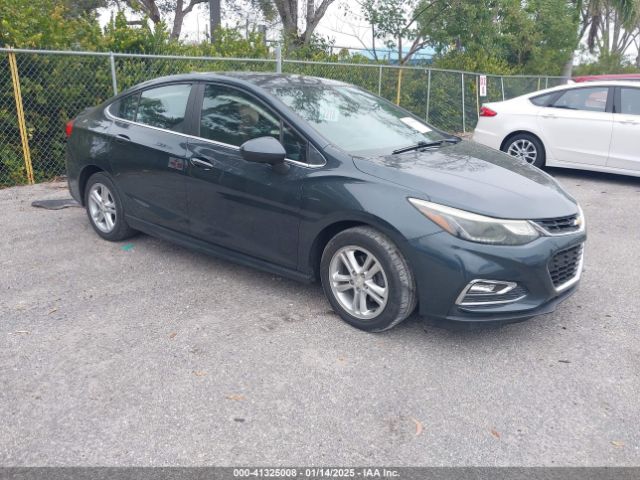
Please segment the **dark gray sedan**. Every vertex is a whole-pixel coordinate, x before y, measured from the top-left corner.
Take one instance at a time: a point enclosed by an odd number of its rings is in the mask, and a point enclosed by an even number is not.
[[[206,74],[165,77],[143,83],[84,113],[67,125],[67,167],[71,194],[86,207],[92,227],[105,240],[120,241],[140,231],[243,264],[307,282],[319,279],[334,310],[349,324],[367,331],[381,331],[396,325],[418,308],[420,315],[455,321],[515,321],[550,312],[576,290],[581,273],[586,224],[575,200],[547,174],[521,160],[441,132],[405,110],[352,85],[310,77],[261,74]]]

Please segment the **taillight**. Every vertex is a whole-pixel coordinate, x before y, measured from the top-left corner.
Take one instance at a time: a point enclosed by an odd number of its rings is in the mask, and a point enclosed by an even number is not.
[[[484,117],[493,117],[497,115],[497,112],[483,105],[480,109],[479,116]]]
[[[71,136],[73,128],[73,124],[74,122],[75,121],[71,120],[67,122],[65,126],[65,133],[67,138],[69,138]]]

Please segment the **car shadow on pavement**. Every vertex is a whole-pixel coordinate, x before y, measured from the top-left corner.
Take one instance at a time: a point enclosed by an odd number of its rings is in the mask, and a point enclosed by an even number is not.
[[[545,167],[544,171],[556,178],[562,181],[571,180],[586,180],[600,182],[605,182],[609,185],[614,184],[622,186],[640,187],[640,177],[610,173],[598,172],[586,170],[560,168],[556,167]]]

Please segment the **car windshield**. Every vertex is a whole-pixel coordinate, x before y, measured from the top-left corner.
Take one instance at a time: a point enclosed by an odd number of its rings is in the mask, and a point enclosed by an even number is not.
[[[385,100],[352,86],[318,85],[291,85],[272,87],[271,92],[314,127],[321,134],[333,144],[352,154],[364,154],[378,152],[390,153],[395,150],[422,142],[435,142],[445,139],[443,135],[435,131],[425,123],[411,116],[405,111]]]

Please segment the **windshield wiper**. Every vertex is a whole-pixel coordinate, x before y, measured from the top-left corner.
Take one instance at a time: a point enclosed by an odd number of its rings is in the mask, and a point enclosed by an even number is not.
[[[444,143],[458,143],[461,141],[460,137],[453,136],[448,138],[436,141],[430,142],[421,141],[413,145],[394,150],[392,153],[394,155],[422,149],[424,148],[437,147],[441,146]]]

